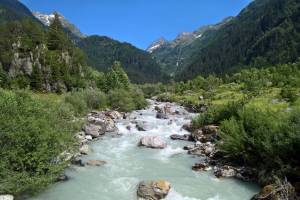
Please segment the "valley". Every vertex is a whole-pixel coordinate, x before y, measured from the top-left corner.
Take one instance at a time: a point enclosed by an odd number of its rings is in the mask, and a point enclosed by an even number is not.
[[[298,200],[300,195],[300,31],[300,3],[296,0],[253,0],[235,16],[223,18],[219,23],[201,26],[193,31],[179,33],[174,39],[165,39],[164,35],[143,50],[128,42],[115,39],[108,35],[86,34],[59,12],[48,13],[32,11],[19,0],[0,0],[0,200],[97,200],[132,199],[149,200]],[[125,5],[115,3],[114,8]],[[117,29],[123,34],[125,30]]]

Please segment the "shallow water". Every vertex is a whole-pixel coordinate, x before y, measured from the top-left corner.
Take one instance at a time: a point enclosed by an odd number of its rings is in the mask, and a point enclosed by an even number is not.
[[[188,132],[181,129],[182,125],[190,121],[192,114],[173,115],[167,120],[155,119],[154,102],[151,102],[151,106],[148,109],[134,112],[130,114],[131,122],[127,120],[122,120],[118,122],[118,128],[123,135],[120,137],[113,137],[108,134],[100,140],[95,142],[91,145],[93,151],[90,155],[83,157],[83,160],[98,159],[107,161],[107,164],[101,167],[89,167],[68,169],[66,173],[71,179],[64,183],[58,183],[52,186],[43,193],[36,197],[31,198],[30,200],[136,200],[136,188],[138,183],[142,180],[159,180],[163,179],[171,182],[172,188],[166,200],[248,200],[260,189],[255,184],[247,183],[232,179],[219,179],[215,178],[212,172],[193,172],[190,167],[201,158],[189,155],[181,148],[189,142],[175,141],[170,140],[169,136],[173,134],[184,134]],[[168,143],[168,147],[162,150],[141,148],[137,146],[140,138],[146,135],[159,135],[165,138]],[[134,117],[139,121],[146,121],[152,129],[148,131],[140,132],[134,128],[130,132],[125,128],[129,124],[133,126],[132,122]],[[184,109],[172,103],[172,109],[182,111]],[[161,102],[159,106],[164,106]],[[173,120],[170,126],[170,120]]]

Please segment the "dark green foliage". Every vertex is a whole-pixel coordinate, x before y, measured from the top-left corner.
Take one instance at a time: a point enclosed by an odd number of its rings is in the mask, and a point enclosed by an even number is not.
[[[62,152],[66,150],[70,150],[73,144],[73,134],[75,130],[71,122],[72,118],[71,111],[67,108],[49,101],[41,101],[32,97],[24,92],[16,92],[16,93],[0,90],[0,152],[1,156],[0,167],[0,193],[4,193],[19,194],[25,191],[30,192],[34,192],[54,181],[58,175],[65,167],[65,162],[56,162]]]
[[[135,104],[133,98],[134,98],[131,93],[123,89],[117,89],[109,91],[108,96],[109,103],[112,108],[117,110],[127,112],[132,110],[135,108]]]
[[[94,36],[90,36],[81,40],[78,45],[86,54],[88,58],[88,63],[96,69],[104,72],[109,70],[109,66],[113,65],[114,61],[119,61],[128,75],[131,81],[135,83],[155,82],[162,81],[166,81],[167,78],[161,71],[160,65],[145,51],[139,49],[127,43],[122,43],[114,40],[107,37]]]
[[[299,108],[295,108],[291,113],[280,113],[269,110],[262,110],[252,107],[246,107],[240,110],[238,116],[232,118],[228,120],[223,121],[221,125],[223,143],[220,144],[220,148],[224,151],[230,160],[238,163],[265,169],[269,172],[278,170],[280,177],[284,179],[284,175],[280,173],[285,171],[284,168],[288,167],[293,168],[299,166],[300,162],[298,154],[300,150],[300,141],[299,128],[300,124],[299,117]]]
[[[130,82],[128,77],[124,70],[123,70],[120,62],[115,61],[110,70],[106,75],[105,87],[105,91],[107,92],[111,90],[118,89],[124,89],[128,90],[130,87]]]
[[[57,13],[55,13],[55,17],[49,28],[48,36],[47,41],[47,45],[49,50],[68,50],[68,48],[71,44],[69,43],[71,43],[68,39],[64,32],[61,22]]]
[[[299,44],[300,42],[299,26],[300,18],[299,20],[300,6],[299,1],[295,0],[256,0],[247,7],[235,18],[229,22],[222,28],[205,34],[203,39],[195,42],[198,47],[190,58],[192,60],[177,78],[187,80],[194,77],[199,74],[206,75],[213,73],[220,75],[224,75],[245,68],[255,67],[260,68],[280,63],[295,62],[300,54]]]
[[[246,102],[243,100],[244,101],[231,102],[227,104],[223,105],[217,105],[209,107],[209,108],[205,113],[201,114],[192,121],[192,126],[195,128],[203,127],[203,126],[211,124],[218,124],[224,120],[230,119],[231,117],[236,116],[237,116],[239,109],[243,108]]]
[[[37,22],[38,20],[35,19],[30,10],[19,1],[17,0],[0,0],[0,23],[4,22],[11,21],[19,20],[23,18],[28,18]]]
[[[281,96],[285,99],[286,99],[291,102],[295,102],[299,96],[299,90],[298,90],[294,88],[283,88],[281,91]]]

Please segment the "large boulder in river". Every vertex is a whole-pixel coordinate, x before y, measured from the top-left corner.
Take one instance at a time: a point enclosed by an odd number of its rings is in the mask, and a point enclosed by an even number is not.
[[[86,126],[85,124],[83,131],[84,129],[85,134],[88,135],[93,136],[91,137],[96,138],[100,136],[105,134],[106,127],[105,129],[105,127],[101,125],[91,124],[87,124]]]
[[[109,118],[108,118],[106,119],[105,120],[105,131],[108,132],[117,132],[118,130],[118,129],[113,119]]]
[[[10,195],[0,195],[0,200],[14,200],[14,196]]]
[[[164,199],[168,194],[171,188],[171,186],[169,182],[162,180],[160,181],[149,181],[145,182],[145,181],[140,182],[138,186],[137,195],[139,198],[139,200],[157,200]]]
[[[142,137],[140,140],[139,146],[144,146],[150,148],[162,149],[166,147],[167,145],[167,143],[159,136],[144,136],[146,137]]]

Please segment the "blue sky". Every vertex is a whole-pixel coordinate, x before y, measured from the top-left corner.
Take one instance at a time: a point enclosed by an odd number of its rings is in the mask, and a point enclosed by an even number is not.
[[[84,33],[90,35],[94,34],[101,35],[105,35],[121,41],[126,41],[131,43],[140,48],[144,49],[152,42],[160,37],[164,37],[167,39],[173,39],[181,32],[192,31],[204,25],[217,23],[227,16],[235,16],[246,6],[253,0],[20,0],[33,11],[38,11],[46,13],[50,13],[54,11],[58,11],[74,24]]]

